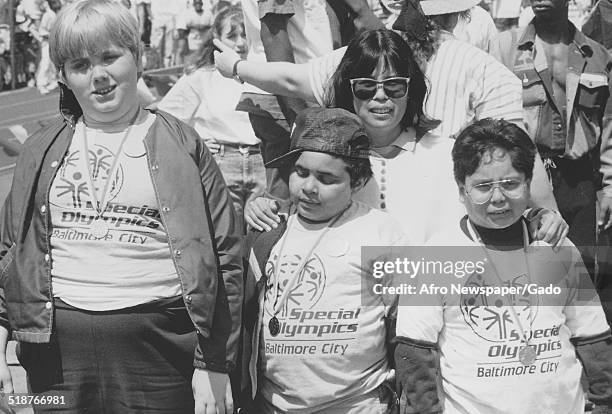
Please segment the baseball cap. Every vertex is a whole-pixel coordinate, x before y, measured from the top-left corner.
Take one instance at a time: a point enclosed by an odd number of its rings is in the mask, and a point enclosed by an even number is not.
[[[266,163],[266,167],[287,167],[293,164],[301,152],[306,151],[319,152],[341,157],[352,158],[369,159],[369,152],[370,142],[359,118],[354,114],[340,108],[307,108],[297,115],[291,135],[291,140],[289,152]]]
[[[462,12],[470,9],[478,4],[479,0],[405,0],[396,20],[393,25],[393,29],[417,34],[416,38],[421,39],[426,30],[424,23],[424,16],[432,16],[453,13]],[[396,6],[394,10],[398,10]]]

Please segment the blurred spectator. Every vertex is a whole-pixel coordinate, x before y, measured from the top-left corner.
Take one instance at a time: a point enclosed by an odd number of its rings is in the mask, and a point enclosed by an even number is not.
[[[178,46],[177,63],[182,64],[185,56],[198,50],[202,46],[205,36],[210,29],[213,23],[212,6],[211,2],[207,1],[205,5],[203,0],[193,0],[192,7],[183,11],[178,15],[176,25],[178,40]]]
[[[31,26],[38,26],[42,17],[43,11],[42,13],[41,6],[42,0],[21,0],[18,5],[16,9],[15,19],[21,30],[28,31]]]
[[[36,86],[41,94],[47,94],[58,87],[56,70],[50,58],[49,51],[49,34],[52,26],[55,22],[57,13],[61,7],[59,0],[48,0],[41,3],[41,7],[43,13],[38,30],[32,32],[34,36],[40,43],[40,50],[41,56],[36,75]]]
[[[39,56],[39,44],[35,39],[33,33],[37,32],[42,16],[41,4],[43,0],[21,0],[15,11],[15,24],[17,25],[15,33],[16,55],[15,69],[18,83],[23,84],[27,82],[27,86],[32,87],[35,85],[35,77]]]
[[[152,16],[150,41],[151,45],[158,53],[162,61],[162,65],[165,67],[171,66],[175,64],[175,57],[177,46],[177,40],[175,34],[177,18],[181,11],[185,9],[185,3],[179,1],[157,0],[150,0],[151,18]]]
[[[592,39],[604,45],[609,52],[612,53],[612,0],[599,0],[595,6],[591,14],[587,17],[582,29],[583,33]]]
[[[9,25],[10,23],[9,1],[7,0],[0,0],[0,25]]]
[[[145,46],[150,46],[151,30],[152,19],[151,4],[151,0],[136,0],[136,12],[139,25],[139,32],[141,40]]]

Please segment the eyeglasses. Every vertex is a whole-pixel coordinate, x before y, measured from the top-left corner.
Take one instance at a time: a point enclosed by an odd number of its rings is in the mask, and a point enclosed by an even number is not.
[[[407,93],[410,78],[404,77],[392,77],[379,81],[369,78],[360,78],[350,79],[350,83],[353,95],[358,99],[363,100],[368,100],[373,98],[376,94],[379,88],[383,89],[385,94],[388,98],[395,99],[404,97]]]
[[[490,200],[493,194],[495,188],[499,188],[503,195],[512,199],[516,199],[523,196],[526,183],[522,181],[511,179],[482,183],[475,185],[468,190],[465,190],[472,202],[479,204],[484,204]]]

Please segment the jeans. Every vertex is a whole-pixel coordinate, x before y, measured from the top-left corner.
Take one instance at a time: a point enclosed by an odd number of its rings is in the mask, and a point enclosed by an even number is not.
[[[220,169],[230,193],[234,207],[236,211],[238,219],[238,224],[245,235],[246,233],[246,227],[244,219],[244,209],[246,201],[250,199],[253,195],[263,195],[266,187],[266,178],[264,165],[259,149],[255,146],[232,146],[221,143],[221,148],[213,156]]]

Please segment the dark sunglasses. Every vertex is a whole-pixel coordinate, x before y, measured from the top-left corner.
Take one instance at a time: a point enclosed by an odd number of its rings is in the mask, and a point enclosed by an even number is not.
[[[379,87],[383,88],[385,94],[388,98],[395,99],[404,97],[407,93],[410,78],[404,77],[392,77],[379,81],[369,78],[360,78],[350,79],[351,90],[353,94],[357,99],[364,100],[372,99],[376,94]]]

